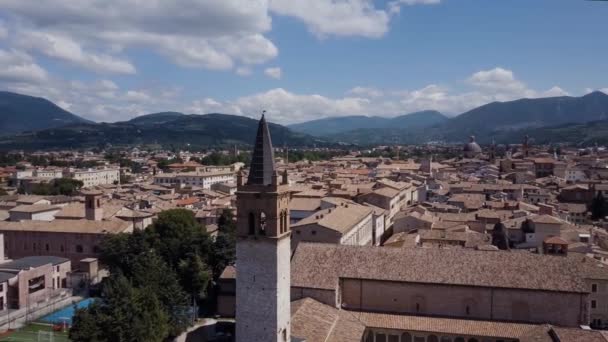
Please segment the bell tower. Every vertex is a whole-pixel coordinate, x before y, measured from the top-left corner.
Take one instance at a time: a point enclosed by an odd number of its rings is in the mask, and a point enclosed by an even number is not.
[[[275,166],[274,153],[267,123],[263,114],[258,127],[248,178],[244,185],[242,173],[237,176],[237,242],[236,315],[236,341],[283,342],[290,341],[290,321],[291,317],[290,306],[290,218],[289,207],[290,195],[286,173],[280,178]]]

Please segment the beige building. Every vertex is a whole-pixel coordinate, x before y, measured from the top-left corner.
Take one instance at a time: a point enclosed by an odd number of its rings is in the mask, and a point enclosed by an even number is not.
[[[55,220],[50,222],[38,221],[0,222],[0,231],[5,237],[5,252],[9,258],[20,258],[30,256],[58,256],[69,259],[76,265],[80,259],[91,257],[97,257],[100,243],[107,234],[112,234],[132,231],[132,225],[128,222],[119,220],[111,221],[76,220]]]
[[[109,185],[121,182],[120,181],[120,169],[116,168],[106,168],[102,169],[73,170],[68,173],[70,178],[77,180],[83,181],[83,187],[86,188],[102,185]]]
[[[312,215],[301,220],[292,226],[292,235],[291,240],[292,250],[296,248],[297,244],[301,241],[332,243],[347,245],[371,245],[373,240],[373,211],[370,207],[352,203],[341,203],[338,206],[318,211]]]
[[[47,204],[35,204],[33,205],[20,205],[13,208],[9,210],[9,220],[12,221],[32,220],[47,221],[51,221],[55,219],[54,215],[62,209],[60,207]]]
[[[33,308],[41,303],[44,304],[53,293],[57,293],[59,289],[67,287],[67,282],[68,274],[71,269],[71,263],[69,259],[53,256],[29,256],[0,264],[0,309],[17,309],[26,307]]]
[[[170,185],[172,186],[177,184],[189,186],[197,186],[206,189],[211,189],[212,185],[220,183],[234,183],[234,172],[230,169],[225,169],[223,170],[217,170],[200,172],[198,171],[190,172],[174,173],[158,175],[154,177],[154,185]]]

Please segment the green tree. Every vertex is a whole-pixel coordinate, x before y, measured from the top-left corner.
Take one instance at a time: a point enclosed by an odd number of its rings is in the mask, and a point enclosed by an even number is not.
[[[159,301],[164,311],[168,314],[170,334],[174,336],[178,334],[190,325],[190,319],[187,308],[189,304],[189,300],[184,287],[180,284],[176,272],[168,266],[166,262],[153,250],[137,255],[133,263],[131,279],[134,286],[149,289]],[[185,281],[192,281],[192,277]]]
[[[535,232],[534,225],[533,227],[533,222],[529,219],[527,219],[523,221],[520,227],[520,228],[524,234],[533,233]]]
[[[182,259],[179,264],[178,267],[182,284],[184,284],[184,289],[196,299],[203,299],[206,294],[206,290],[209,284],[211,277],[211,273],[208,268],[208,267],[201,259],[199,255],[191,254],[186,259]]]
[[[233,214],[231,210],[225,209],[218,219],[218,234],[214,242],[212,249],[211,263],[214,279],[218,279],[225,267],[234,263],[236,259],[236,226]]]
[[[211,249],[211,241],[203,226],[197,222],[192,211],[183,209],[172,209],[159,213],[157,221],[146,230],[151,237],[152,245],[168,263],[171,267],[176,268],[179,264],[180,260],[184,259],[191,254],[197,254],[201,256],[204,262],[208,262],[208,256]]]
[[[592,201],[590,205],[589,210],[591,212],[591,216],[593,220],[597,220],[602,219],[608,215],[608,204],[602,193],[602,191],[598,191],[597,194]]]
[[[79,342],[107,341],[160,342],[169,336],[169,330],[168,319],[153,291],[146,287],[142,288],[136,288],[131,285],[128,279],[121,275],[114,275],[105,280],[103,286],[102,297],[88,308],[77,310],[69,334],[71,340]]]
[[[73,341],[88,342],[107,341],[103,336],[103,332],[100,323],[101,314],[100,313],[100,306],[98,303],[94,303],[87,308],[76,308],[74,316],[72,326],[69,332],[69,338]]]

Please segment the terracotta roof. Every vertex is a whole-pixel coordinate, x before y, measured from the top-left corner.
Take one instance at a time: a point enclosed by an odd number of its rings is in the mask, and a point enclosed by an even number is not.
[[[321,198],[317,198],[295,197],[297,198],[292,198],[289,204],[290,210],[313,211],[318,210],[321,205]]]
[[[556,236],[551,236],[553,237],[548,237],[542,242],[549,244],[568,245],[568,242],[561,238]]]
[[[355,318],[352,313],[332,307],[309,298],[304,298],[291,303],[291,322],[292,336],[299,338],[303,338],[306,342],[342,342],[361,341],[365,330],[365,326]]]
[[[534,223],[551,224],[563,224],[567,223],[553,216],[544,214],[546,215],[541,215],[533,216],[530,218]]]
[[[236,279],[236,269],[234,266],[230,266],[230,265],[224,269],[220,276],[220,279]]]
[[[57,210],[57,212],[60,208],[56,206],[44,204],[35,204],[33,205],[20,205],[10,209],[9,212],[18,212],[33,213],[37,213],[50,211]]]
[[[455,285],[571,292],[586,293],[588,290],[583,279],[587,274],[582,268],[583,263],[579,260],[526,253],[506,252],[487,253],[482,251],[445,249],[430,249],[418,248],[412,249],[345,246],[328,244],[300,243],[292,259],[292,287],[300,287],[336,290],[339,278],[355,278],[422,283],[450,284]],[[607,269],[597,270],[600,274],[607,273]],[[519,265],[526,265],[525,269]]]
[[[352,205],[338,206],[334,208],[319,211],[312,215],[301,220],[296,224],[292,225],[292,229],[300,228],[312,224],[318,224],[318,225],[344,234],[352,229],[353,227],[372,214],[372,209],[366,206],[354,204]]]
[[[65,206],[61,208],[61,210],[54,215],[56,219],[85,219],[85,207],[83,203],[73,203]],[[106,204],[102,205],[103,213],[103,219],[109,219],[115,215],[119,211],[124,207],[121,205]]]
[[[353,312],[353,315],[368,327],[373,328],[393,329],[396,330],[425,332],[443,334],[487,337],[516,339],[520,336],[524,335],[537,327],[537,325],[473,320],[442,318],[419,316],[401,315],[365,312]]]
[[[200,199],[196,197],[188,197],[190,198],[180,199],[175,202],[176,205],[181,206],[192,205],[192,204],[200,202]]]
[[[10,222],[0,222],[0,231],[18,231],[41,232],[77,233],[88,234],[118,233],[127,231],[130,225],[128,222],[120,220],[106,220],[102,221],[84,220],[56,220],[48,222],[49,221],[31,221]]]

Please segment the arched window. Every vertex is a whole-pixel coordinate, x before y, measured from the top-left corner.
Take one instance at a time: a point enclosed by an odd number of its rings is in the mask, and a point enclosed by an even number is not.
[[[445,337],[445,336],[441,338],[441,342],[451,342],[451,338],[449,337]]]
[[[81,245],[76,245],[76,252],[79,253],[83,253],[83,246]]]
[[[287,232],[288,230],[289,221],[288,220],[288,213],[286,209],[284,212],[283,220],[284,222],[284,232]]]
[[[262,235],[266,235],[266,214],[262,211],[261,213],[260,211],[259,222],[259,234]]]
[[[427,338],[427,342],[439,342],[439,340],[437,336],[435,335],[429,335]]]
[[[255,215],[253,212],[249,214],[248,223],[248,234],[250,235],[254,235],[255,233]]]
[[[281,235],[284,231],[284,223],[283,218],[284,212],[282,211],[279,215],[279,232]]]
[[[401,342],[412,342],[412,337],[410,333],[409,333],[406,332],[401,335]]]

